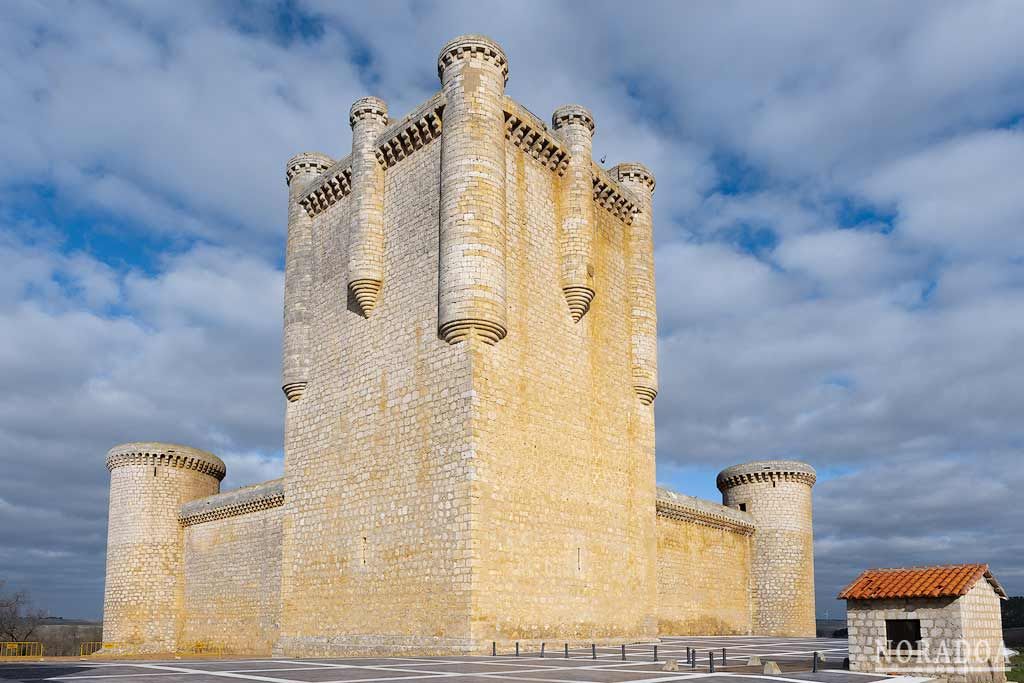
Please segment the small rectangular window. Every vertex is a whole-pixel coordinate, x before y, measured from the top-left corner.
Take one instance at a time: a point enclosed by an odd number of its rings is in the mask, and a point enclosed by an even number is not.
[[[740,511],[745,512],[747,511],[747,504],[745,503],[739,503],[738,507]]]
[[[917,619],[891,619],[886,621],[886,636],[890,650],[918,650],[921,639],[921,622]]]

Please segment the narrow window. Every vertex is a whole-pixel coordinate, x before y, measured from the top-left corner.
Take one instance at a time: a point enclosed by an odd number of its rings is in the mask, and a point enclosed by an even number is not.
[[[886,621],[886,636],[890,650],[914,651],[919,649],[919,644],[921,640],[921,622],[917,619],[892,619]]]
[[[739,503],[738,507],[741,512],[746,512],[747,510],[747,504],[745,503]]]
[[[367,537],[362,537],[361,554],[361,563],[364,567],[368,561],[366,556],[367,552]]]
[[[581,573],[581,547],[577,547],[577,571]]]

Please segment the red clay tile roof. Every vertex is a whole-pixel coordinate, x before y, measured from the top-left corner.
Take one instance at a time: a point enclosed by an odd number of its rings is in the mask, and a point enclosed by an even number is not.
[[[988,580],[997,594],[1005,599],[1007,594],[991,573],[987,564],[969,564],[918,568],[873,569],[865,571],[839,594],[838,598],[848,600],[864,600],[898,598],[958,597],[965,595],[982,578]]]

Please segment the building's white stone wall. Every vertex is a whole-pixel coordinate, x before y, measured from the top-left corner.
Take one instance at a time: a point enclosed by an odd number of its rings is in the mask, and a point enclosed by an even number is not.
[[[971,672],[966,679],[972,683],[984,683],[990,681],[1000,683],[1006,679],[1005,674],[1002,670],[1006,665],[1004,653],[1003,632],[1001,610],[1001,599],[987,580],[980,580],[960,601],[964,639],[974,644],[970,666],[981,671]]]
[[[849,600],[847,607],[851,667],[852,671],[887,673],[933,677],[952,683],[1002,683],[1005,679],[999,598],[987,581],[982,580],[963,598],[926,598],[891,600]],[[919,619],[921,623],[921,649],[913,654],[895,652],[888,648],[886,638],[886,619]]]

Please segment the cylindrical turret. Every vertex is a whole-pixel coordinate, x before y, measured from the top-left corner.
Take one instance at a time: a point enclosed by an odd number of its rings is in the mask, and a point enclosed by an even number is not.
[[[103,626],[103,642],[118,643],[129,652],[173,652],[177,647],[183,621],[183,529],[179,523],[179,510],[183,503],[219,493],[219,484],[227,472],[224,463],[213,454],[184,446],[161,443],[128,443],[112,448],[107,454],[106,465],[111,474]]]
[[[285,291],[283,347],[282,388],[289,402],[300,399],[309,381],[310,353],[309,338],[309,302],[313,268],[312,219],[299,202],[308,190],[311,183],[332,165],[332,160],[325,155],[317,153],[301,153],[288,160],[286,167],[286,178],[289,188],[288,230],[285,270]]]
[[[652,197],[655,186],[655,177],[647,167],[638,163],[623,163],[612,169],[614,177],[634,195],[639,204],[629,229],[628,264],[629,292],[630,298],[632,374],[634,389],[643,404],[650,405],[658,394],[657,321],[654,263]]]
[[[563,193],[560,240],[561,284],[573,321],[578,322],[588,311],[595,294],[592,249],[594,226],[593,173],[592,166],[592,137],[596,128],[590,111],[579,105],[566,105],[556,109],[552,116],[552,126],[568,147],[571,156],[566,174],[562,181]]]
[[[755,519],[756,529],[753,538],[752,565],[752,599],[753,629],[755,635],[812,637],[816,634],[812,510],[812,488],[816,480],[815,468],[803,462],[778,460],[753,462],[727,468],[718,475],[717,484],[725,505],[748,512]]]
[[[443,117],[440,216],[439,333],[448,343],[456,343],[475,333],[485,343],[494,344],[506,335],[506,223],[504,91],[508,68],[506,56],[498,44],[483,35],[465,35],[452,40],[442,48],[438,60],[438,70],[446,100]]]
[[[376,141],[388,124],[387,107],[383,100],[375,97],[365,97],[356,101],[350,109],[350,124],[352,128],[352,207],[348,249],[348,289],[356,300],[364,316],[368,317],[376,304],[383,281],[384,243],[384,192],[385,172],[376,155]]]

